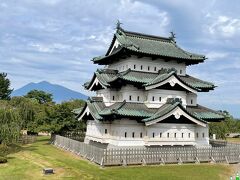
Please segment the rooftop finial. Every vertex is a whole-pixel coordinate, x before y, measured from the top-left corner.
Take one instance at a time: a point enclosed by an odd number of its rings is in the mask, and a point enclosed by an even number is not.
[[[172,31],[170,32],[171,36],[169,38],[175,42],[176,34]]]
[[[121,24],[123,24],[118,20],[117,19],[116,28],[116,29],[120,29],[121,28]]]

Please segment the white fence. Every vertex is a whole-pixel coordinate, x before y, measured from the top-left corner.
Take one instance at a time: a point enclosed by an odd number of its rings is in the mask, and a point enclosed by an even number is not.
[[[64,137],[57,135],[52,137],[52,142],[54,145],[82,156],[98,164],[102,165],[120,165],[143,164],[154,164],[177,163],[186,163],[193,162],[197,163],[204,162],[229,163],[236,163],[240,162],[240,145],[231,143],[226,143],[222,146],[201,148],[189,147],[162,147],[140,148],[127,148],[107,149],[103,149],[74,140]]]

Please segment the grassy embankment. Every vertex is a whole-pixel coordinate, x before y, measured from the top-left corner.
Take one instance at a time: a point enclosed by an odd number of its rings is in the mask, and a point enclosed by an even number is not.
[[[197,165],[193,164],[181,165],[149,166],[113,167],[108,167],[102,168],[68,152],[66,152],[48,144],[49,137],[39,137],[37,142],[29,145],[23,146],[21,151],[8,156],[8,164],[0,164],[0,179],[5,179],[10,180],[15,179],[19,180],[24,179],[66,179],[64,178],[73,179],[164,179],[162,180],[173,179],[184,180],[189,179],[193,180],[212,179],[228,179],[232,171],[229,165],[211,164],[203,164]],[[43,175],[41,169],[45,167],[53,167],[56,173],[52,175]]]

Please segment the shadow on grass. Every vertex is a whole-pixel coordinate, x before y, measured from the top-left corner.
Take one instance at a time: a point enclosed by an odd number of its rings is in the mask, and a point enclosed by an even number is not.
[[[36,142],[45,142],[43,141],[49,142],[50,141],[50,137],[38,137]]]
[[[9,160],[16,159],[16,157],[11,156],[7,156],[7,160]]]
[[[36,150],[36,147],[38,146],[31,145],[33,146],[22,147],[22,150],[20,151],[32,151]]]

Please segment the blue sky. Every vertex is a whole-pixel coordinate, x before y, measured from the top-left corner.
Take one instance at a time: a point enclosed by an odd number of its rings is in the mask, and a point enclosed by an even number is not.
[[[208,58],[205,63],[188,67],[188,73],[199,78],[213,82],[218,86],[215,91],[208,93],[200,93],[198,102],[214,109],[225,109],[232,113],[235,117],[240,117],[240,42],[240,12],[239,14],[240,1],[218,0],[153,0],[149,1],[119,0],[5,0],[0,0],[0,71],[7,72],[12,83],[12,87],[16,89],[30,82],[38,82],[44,80],[65,86],[71,89],[79,91],[87,94],[82,88],[82,84],[87,81],[98,66],[92,64],[90,60],[92,57],[104,54],[108,47],[115,29],[116,20],[118,19],[123,23],[122,27],[128,30],[164,36],[168,37],[170,31],[175,31],[178,45],[185,49],[196,53],[205,54]]]

